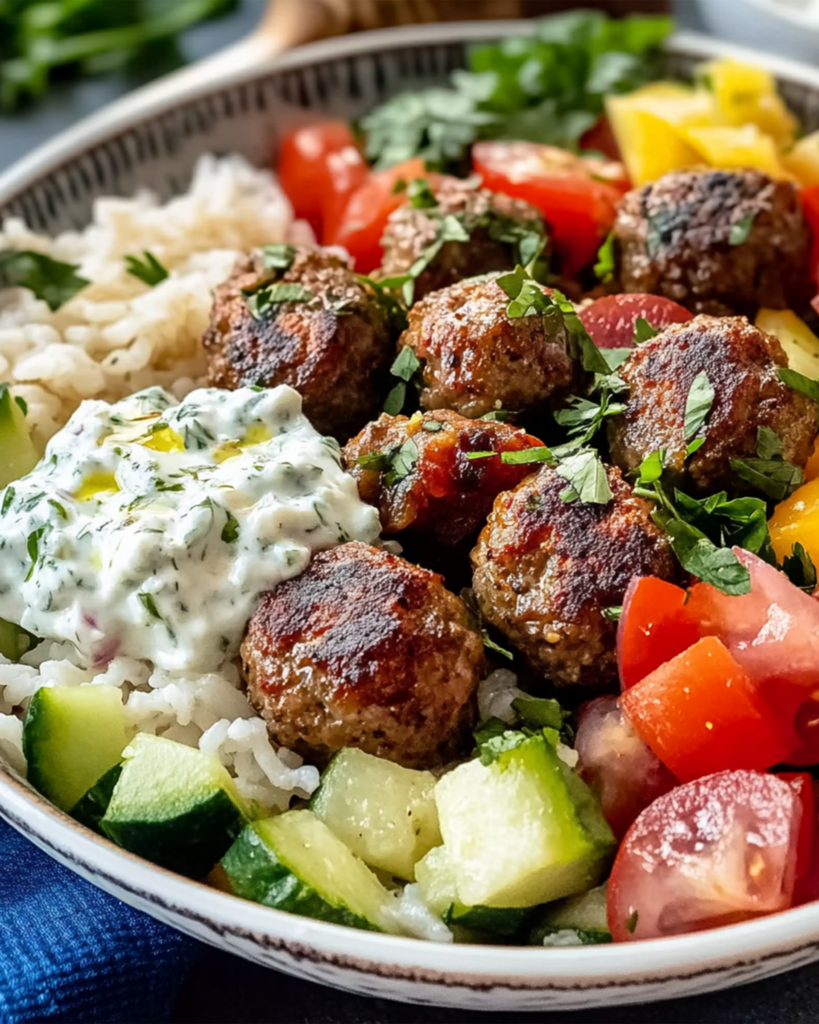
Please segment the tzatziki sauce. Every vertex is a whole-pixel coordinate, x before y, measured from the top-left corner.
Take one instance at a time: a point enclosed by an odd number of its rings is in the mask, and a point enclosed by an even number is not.
[[[302,572],[314,552],[354,539],[375,542],[380,530],[377,511],[360,500],[354,479],[342,471],[338,443],[317,433],[302,413],[300,395],[286,385],[272,389],[196,390],[179,403],[162,388],[152,388],[113,404],[86,400],[49,443],[43,460],[30,474],[0,491],[0,617],[20,625],[40,637],[71,641],[90,664],[103,665],[118,655],[147,659],[169,672],[210,672],[236,653],[261,593]]]

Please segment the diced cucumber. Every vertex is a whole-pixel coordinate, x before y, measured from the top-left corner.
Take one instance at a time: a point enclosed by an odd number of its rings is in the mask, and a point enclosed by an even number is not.
[[[36,789],[63,810],[69,811],[104,773],[120,761],[122,753],[134,731],[128,727],[120,689],[107,685],[87,685],[74,687],[43,687],[31,699],[23,724],[23,749],[27,762],[27,778]]]
[[[567,931],[577,933],[578,944],[604,943],[611,941],[606,912],[608,882],[581,894],[565,898],[538,909],[535,919],[529,931],[529,942],[534,945],[543,945],[545,940],[555,941],[561,945],[561,934]]]
[[[369,930],[399,932],[388,911],[389,894],[369,868],[345,846],[331,830],[309,810],[294,810],[249,824],[220,862],[235,894],[270,907],[328,922]]]
[[[203,876],[227,850],[246,822],[248,815],[234,782],[217,757],[186,745],[151,735],[138,734],[124,752],[123,769],[101,822],[102,832],[121,846],[162,866],[193,877]]]
[[[487,766],[474,759],[442,777],[435,788],[441,830],[454,873],[459,900],[468,906],[529,907],[586,890],[600,882],[615,847],[615,840],[587,786],[558,757],[555,749],[543,736],[535,736],[499,754],[497,760]]]
[[[320,785],[310,802],[310,809],[358,856],[367,864],[403,879],[415,880],[414,868],[417,861],[441,841],[433,790],[436,780],[430,772],[410,770],[352,747],[338,753],[324,772]]]
[[[510,936],[518,932],[525,918],[530,912],[530,908],[503,908],[479,906],[466,906],[459,902],[454,871],[444,845],[430,851],[416,866],[416,876],[425,902],[432,912],[440,916],[447,925],[477,933],[489,933],[502,936]]]
[[[31,636],[27,631],[16,625],[0,618],[0,655],[13,662],[18,661],[20,657],[32,647]]]
[[[104,816],[117,782],[122,772],[122,764],[117,764],[105,773],[80,799],[71,810],[71,814],[78,822],[95,831],[102,834],[101,821]]]
[[[39,455],[31,439],[22,407],[12,395],[7,385],[0,385],[0,488],[5,488],[8,484],[30,472],[39,461]]]

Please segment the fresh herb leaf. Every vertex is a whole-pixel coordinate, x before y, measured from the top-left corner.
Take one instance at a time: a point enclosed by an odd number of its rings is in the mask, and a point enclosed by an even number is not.
[[[630,916],[624,925],[631,935],[635,932],[638,922],[639,916],[637,910],[634,910]]]
[[[685,455],[686,459],[695,454],[704,443],[706,439],[703,437],[699,437],[690,442],[686,447],[686,453]]]
[[[684,426],[684,438],[686,442],[691,441],[704,425],[710,412],[715,395],[715,391],[705,371],[700,371],[693,380],[686,399]]]
[[[522,722],[526,727],[537,730],[545,728],[551,728],[561,732],[570,713],[564,710],[557,700],[550,698],[538,698],[526,696],[513,699],[512,706]]]
[[[45,301],[52,311],[55,311],[91,282],[75,274],[79,266],[58,261],[38,252],[23,250],[0,250],[0,288],[20,287],[29,289],[37,298]]]
[[[480,417],[481,420],[499,422],[507,422],[513,414],[506,410],[501,409],[497,409],[489,412]]]
[[[411,347],[404,346],[390,368],[390,374],[406,382],[410,381],[414,375],[420,368],[421,364]]]
[[[388,470],[391,466],[391,457],[389,452],[379,452],[366,453],[359,456],[356,461],[356,465],[368,471],[382,472]]]
[[[512,465],[525,465],[537,463],[547,463],[553,465],[555,461],[551,451],[547,446],[539,446],[516,451],[505,451],[501,453],[501,460],[503,464]]]
[[[391,465],[385,477],[385,485],[391,486],[407,477],[412,471],[416,465],[419,453],[415,442],[410,438],[394,451],[391,457]]]
[[[610,231],[605,240],[598,250],[596,262],[593,269],[595,274],[601,282],[606,283],[610,282],[613,278],[615,269],[614,248],[614,230]]]
[[[295,283],[278,283],[268,285],[255,289],[242,289],[246,305],[253,318],[257,320],[268,319],[280,304],[288,302],[300,303],[313,301],[316,297],[315,293],[299,284]]]
[[[25,578],[25,582],[29,581],[33,575],[40,557],[40,542],[45,534],[50,528],[48,524],[44,524],[29,534],[27,538],[27,552],[31,563],[27,574]]]
[[[153,254],[145,249],[142,260],[136,256],[125,256],[127,273],[150,287],[153,287],[169,277],[168,271],[157,259]]]
[[[781,366],[778,370],[779,379],[789,387],[804,394],[814,402],[819,404],[819,380],[814,380],[795,370]]]
[[[612,494],[608,481],[606,471],[598,453],[590,449],[584,449],[559,463],[555,472],[571,485],[561,494],[562,501],[569,502],[578,499],[584,503],[606,504],[611,500]]]
[[[776,459],[753,459],[747,460],[731,459],[729,464],[732,470],[742,479],[772,500],[778,502],[786,498],[803,484],[803,474],[800,468],[780,458]]]
[[[756,215],[756,211],[750,211],[739,220],[731,225],[729,233],[729,245],[734,246],[741,245],[748,240],[754,219]]]
[[[400,414],[404,406],[407,393],[407,385],[403,381],[396,384],[389,392],[384,402],[383,411],[392,416],[396,416]]]
[[[264,269],[288,270],[296,259],[296,249],[294,245],[287,243],[278,243],[262,246],[261,249]]]
[[[486,629],[481,629],[481,635],[483,644],[486,649],[505,658],[510,661],[514,659],[513,653],[500,645],[495,641],[491,637]]]
[[[718,547],[708,538],[704,536],[694,527],[680,519],[670,519],[666,526],[673,550],[683,568],[704,582],[710,583],[722,592],[734,596],[750,593],[750,574],[729,548]]]
[[[143,592],[139,592],[137,596],[140,602],[152,618],[162,621],[162,617],[157,608],[153,594]]]
[[[416,178],[411,181],[407,187],[407,193],[410,206],[417,209],[433,208],[439,206],[438,201],[433,193],[428,180],[423,178]]]
[[[797,542],[793,545],[791,553],[782,560],[782,571],[793,584],[809,594],[813,594],[817,587],[817,570],[810,556],[801,543]]]
[[[661,449],[653,452],[641,462],[638,473],[639,473],[638,480],[639,486],[644,487],[654,483],[660,479],[664,469],[665,451]]]
[[[627,360],[634,350],[631,348],[616,348],[614,349],[599,349],[600,352],[607,364],[609,372],[614,372]]]
[[[474,734],[479,758],[482,765],[488,766],[496,762],[503,753],[515,749],[530,738],[524,731],[511,729],[507,724],[498,719],[490,719],[482,724]]]
[[[229,510],[225,510],[226,514],[226,522],[221,533],[221,539],[224,543],[229,544],[235,543],[239,536],[240,529],[238,520]]]
[[[602,609],[602,615],[607,621],[614,622],[619,622],[622,615],[623,607],[622,605],[618,606],[610,606]]]
[[[28,413],[28,404],[22,396],[14,396],[14,400],[22,412],[25,417]],[[0,385],[0,396],[2,395],[3,385]]]
[[[422,429],[428,432],[440,432],[444,426],[444,422],[437,420],[431,419],[422,421]]]
[[[68,520],[69,517],[66,508],[60,503],[54,499],[48,498],[48,504],[52,506],[62,520]]]
[[[633,338],[633,344],[638,345],[643,343],[654,337],[660,332],[655,328],[643,317],[638,317],[635,323]]]

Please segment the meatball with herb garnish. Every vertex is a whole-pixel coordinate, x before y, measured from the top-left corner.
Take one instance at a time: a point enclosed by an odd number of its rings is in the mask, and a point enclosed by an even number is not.
[[[498,493],[513,488],[531,472],[532,462],[504,461],[502,457],[486,456],[487,452],[508,453],[507,459],[526,459],[526,450],[542,451],[541,441],[504,422],[467,419],[452,411],[440,410],[407,417],[384,414],[349,442],[342,453],[344,467],[355,477],[361,499],[379,509],[384,536],[392,536],[406,530],[431,537],[443,545],[454,545],[477,532],[484,522]]]
[[[752,326],[744,317],[722,318],[700,315],[685,323],[670,326],[636,348],[617,372],[629,387],[624,413],[611,418],[608,425],[611,458],[623,471],[636,471],[643,460],[657,451],[663,451],[665,469],[684,487],[705,495],[721,490],[746,494],[761,489],[753,471],[789,473],[784,463],[792,464],[795,485],[812,451],[817,431],[817,406],[808,397],[784,384],[778,373],[788,360],[778,340]],[[767,460],[776,463],[770,468],[758,464]]]
[[[572,341],[566,323],[555,306],[554,315],[547,318],[539,313],[511,318],[508,314],[509,296],[494,279],[465,280],[428,296],[409,311],[407,329],[402,335],[398,345],[410,348],[423,366],[420,402],[423,409],[452,409],[467,417],[480,417],[499,407],[512,412],[539,411],[558,405],[576,390],[582,377],[579,364],[571,357]]]
[[[810,239],[795,185],[786,181],[776,181],[757,171],[689,171],[672,173],[627,194],[621,202],[614,227],[617,272],[623,291],[660,294],[694,311],[716,314],[743,313],[751,317],[760,306],[779,308],[800,307],[812,294],[808,272]]]
[[[382,241],[384,255],[379,273],[380,278],[392,278],[410,274],[412,280],[407,296],[411,302],[466,278],[513,269],[518,263],[525,265],[548,250],[547,227],[540,212],[526,202],[477,188],[472,183],[454,178],[441,178],[433,192],[426,183],[411,183],[409,201],[391,214]]]
[[[345,440],[375,413],[380,403],[382,384],[391,360],[393,339],[389,313],[377,295],[338,256],[305,247],[274,244],[240,258],[231,277],[215,290],[211,321],[203,339],[208,361],[210,385],[232,389],[254,384],[268,387],[286,383],[302,394],[304,412],[317,430]]]
[[[272,740],[322,764],[337,750],[352,746],[411,768],[427,768],[442,764],[468,749],[469,732],[475,721],[477,684],[486,674],[483,644],[462,601],[444,587],[441,577],[384,551],[355,541],[316,555],[302,575],[285,582],[263,596],[250,624],[240,652],[250,700],[265,720]]]
[[[652,505],[636,495],[617,469],[598,465],[600,477],[590,501],[571,493],[580,483],[567,483],[567,462],[557,469],[545,466],[513,490],[499,495],[472,555],[474,591],[483,620],[500,630],[521,652],[530,668],[560,686],[583,685],[604,691],[617,681],[615,645],[616,623],[608,610],[620,606],[629,582],[634,575],[652,575],[675,581],[680,571],[666,537],[651,519]],[[591,453],[574,458],[594,459]]]

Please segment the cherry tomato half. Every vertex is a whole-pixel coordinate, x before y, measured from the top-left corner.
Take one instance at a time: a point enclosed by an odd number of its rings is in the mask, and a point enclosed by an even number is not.
[[[598,347],[606,349],[632,347],[637,318],[643,318],[658,331],[669,324],[684,322],[692,319],[692,314],[685,308],[665,297],[641,293],[628,293],[601,297],[579,311],[579,317],[586,330]]]

